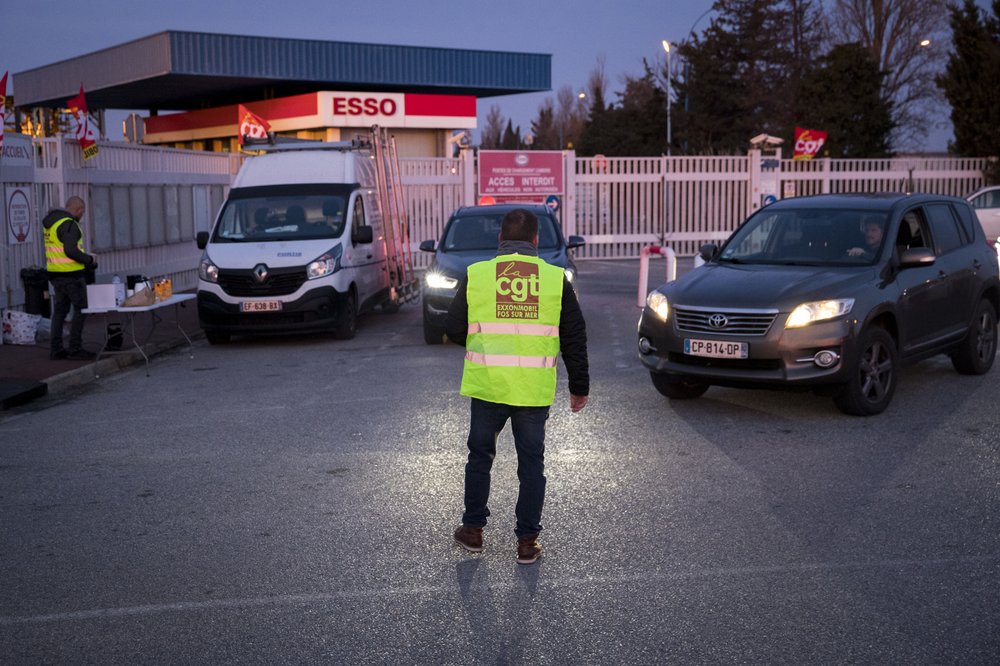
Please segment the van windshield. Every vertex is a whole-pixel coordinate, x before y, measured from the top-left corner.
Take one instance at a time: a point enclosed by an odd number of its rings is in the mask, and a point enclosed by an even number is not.
[[[226,204],[214,231],[213,240],[217,242],[256,242],[340,238],[344,229],[348,202],[346,196],[335,194],[312,195],[266,196],[231,198]]]

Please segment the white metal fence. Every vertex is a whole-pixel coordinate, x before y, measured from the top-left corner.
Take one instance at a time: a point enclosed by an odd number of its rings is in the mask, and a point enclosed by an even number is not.
[[[84,223],[88,249],[99,255],[99,274],[171,275],[178,291],[194,288],[199,254],[193,240],[197,231],[208,229],[244,156],[148,147],[101,141],[99,157],[83,163],[77,142],[60,138],[35,140],[8,133],[0,163],[0,178],[4,191],[4,242],[0,246],[0,308],[24,304],[20,269],[45,265],[40,222],[48,210],[76,194],[88,203]],[[915,158],[793,161],[751,150],[747,156],[627,158],[579,158],[570,150],[564,154],[565,191],[560,212],[566,234],[585,235],[588,244],[576,252],[579,258],[634,258],[647,245],[670,245],[679,256],[693,255],[702,243],[721,240],[762,203],[770,188],[780,197],[835,192],[918,191],[964,196],[984,184],[985,159]],[[459,158],[407,158],[400,161],[415,266],[426,267],[431,255],[415,251],[421,240],[438,238],[452,209],[476,203],[476,168],[474,151],[464,151]],[[24,243],[16,240],[9,223],[21,213],[10,208],[16,191],[29,195],[30,236]]]

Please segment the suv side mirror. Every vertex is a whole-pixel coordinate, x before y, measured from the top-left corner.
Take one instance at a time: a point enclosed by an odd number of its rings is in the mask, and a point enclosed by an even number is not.
[[[420,242],[418,249],[425,252],[435,252],[434,244],[434,240],[425,240]]]
[[[374,238],[373,233],[373,228],[368,225],[362,225],[357,228],[352,235],[352,243],[357,244],[371,244]]]
[[[912,248],[904,250],[900,255],[900,267],[905,268],[934,265],[936,258],[931,249],[923,247],[918,248]]]
[[[581,236],[575,235],[571,235],[567,240],[566,245],[567,249],[571,249],[585,245],[585,238]]]
[[[719,249],[717,245],[713,243],[709,243],[701,246],[699,250],[699,255],[703,260],[707,262],[711,260],[715,256]]]
[[[201,231],[196,234],[196,244],[199,250],[204,250],[207,246],[209,238],[209,232],[205,231]]]

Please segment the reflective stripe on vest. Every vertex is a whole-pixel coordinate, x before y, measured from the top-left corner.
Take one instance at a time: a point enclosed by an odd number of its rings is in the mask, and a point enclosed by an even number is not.
[[[467,298],[469,305],[469,322],[461,394],[491,402],[519,406],[546,406],[552,403],[556,387],[556,368],[559,349],[558,327],[560,318],[564,271],[535,257],[523,255],[507,255],[474,264],[468,268]]]
[[[47,271],[55,273],[80,271],[84,270],[85,266],[66,255],[64,246],[58,237],[58,228],[64,223],[69,222],[79,224],[76,220],[70,217],[64,217],[57,221],[50,227],[44,230],[44,237]],[[77,244],[78,249],[83,252],[82,232]]]

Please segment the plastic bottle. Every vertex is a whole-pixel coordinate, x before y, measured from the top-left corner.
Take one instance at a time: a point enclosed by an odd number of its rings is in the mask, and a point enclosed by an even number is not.
[[[125,286],[118,274],[114,274],[112,281],[114,288],[116,306],[120,306],[124,301],[126,296],[125,291]]]

